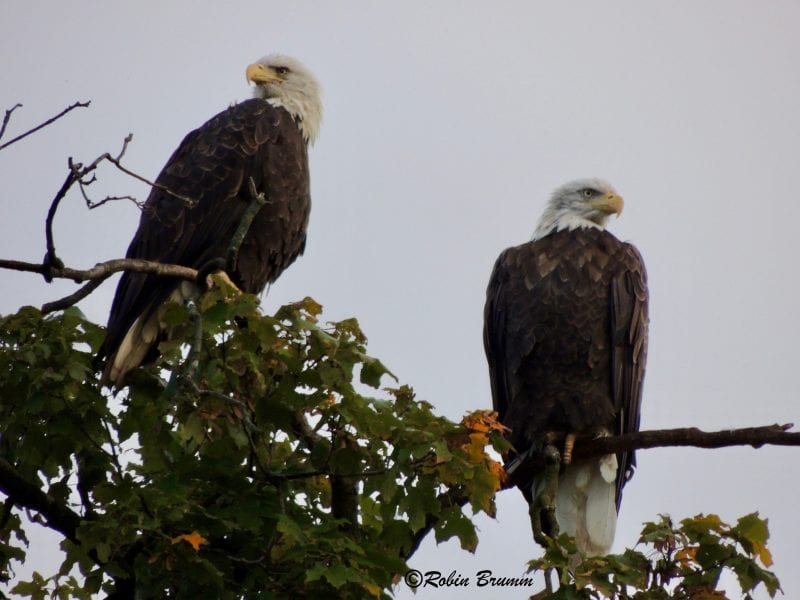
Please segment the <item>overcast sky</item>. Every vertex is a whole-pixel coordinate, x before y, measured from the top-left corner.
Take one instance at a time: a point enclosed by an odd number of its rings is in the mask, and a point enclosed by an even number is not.
[[[266,53],[279,51],[299,57],[316,73],[324,88],[325,115],[319,141],[311,150],[313,206],[306,253],[274,285],[263,303],[266,312],[309,294],[323,304],[329,320],[357,316],[370,339],[369,350],[446,416],[457,420],[468,410],[492,406],[481,337],[485,285],[498,252],[528,239],[552,189],[577,176],[609,179],[626,199],[625,214],[610,223],[612,233],[639,246],[649,270],[651,297],[650,349],[642,412],[644,429],[690,426],[713,429],[798,420],[800,324],[797,277],[800,152],[800,3],[795,1],[553,2],[170,2],[55,2],[6,0],[0,4],[0,110],[23,103],[13,116],[7,138],[51,116],[78,99],[92,104],[0,154],[0,257],[38,261],[44,254],[44,215],[66,172],[67,156],[86,163],[105,151],[118,152],[125,134],[135,134],[124,160],[127,167],[153,179],[184,135],[232,102],[249,97],[243,69]],[[756,510],[769,519],[774,566],[788,598],[800,597],[797,499],[800,449],[659,449],[640,452],[638,473],[625,489],[615,550],[635,544],[642,522],[665,512],[677,519],[708,511],[730,520]],[[479,517],[480,543],[476,556],[429,539],[411,562],[415,568],[472,575],[483,568],[499,576],[518,576],[540,551],[531,538],[526,505],[516,489],[499,494],[497,520]],[[123,256],[138,222],[138,210],[124,201],[89,212],[76,191],[63,204],[55,223],[57,250],[70,267]],[[75,289],[74,283],[47,284],[34,275],[1,272],[0,314],[60,297]],[[104,167],[93,193],[147,196],[146,186]],[[108,283],[79,305],[91,319],[105,323],[115,284]],[[486,597],[475,585],[457,590],[419,590],[417,600]],[[53,542],[30,552],[48,576],[53,570]],[[412,597],[401,582],[398,597]]]

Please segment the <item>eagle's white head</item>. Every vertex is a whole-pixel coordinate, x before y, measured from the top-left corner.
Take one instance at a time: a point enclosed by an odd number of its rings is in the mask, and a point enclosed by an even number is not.
[[[269,54],[246,68],[246,78],[255,84],[254,97],[264,99],[274,105],[283,107],[295,118],[306,141],[313,144],[318,134],[322,117],[321,88],[314,75],[297,59],[279,54]]]
[[[608,217],[613,214],[619,215],[623,208],[623,199],[608,182],[594,177],[572,181],[561,186],[554,191],[533,235],[533,240],[540,239],[553,232],[566,229],[571,230],[578,228],[592,227],[601,229],[605,227]]]

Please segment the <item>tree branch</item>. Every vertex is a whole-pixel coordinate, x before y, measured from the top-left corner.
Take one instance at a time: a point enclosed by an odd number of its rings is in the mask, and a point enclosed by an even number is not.
[[[49,527],[59,532],[74,543],[79,544],[76,534],[79,525],[81,521],[81,517],[66,506],[60,504],[35,485],[29,482],[19,474],[13,466],[4,459],[0,457],[0,491],[13,500],[14,504],[40,513],[47,521]]]
[[[85,297],[95,289],[106,279],[115,273],[123,271],[137,272],[196,281],[198,274],[196,269],[180,265],[162,263],[140,259],[115,259],[99,263],[89,269],[82,270],[66,267],[12,260],[0,259],[0,268],[19,271],[38,273],[52,278],[70,279],[78,283],[89,281],[86,285],[67,297],[42,305],[42,312],[47,313],[63,309],[77,302]]]
[[[31,129],[0,145],[0,151],[26,137],[47,126],[65,115],[69,112],[77,108],[85,108],[89,106],[92,101],[76,102],[66,108],[56,115]],[[6,110],[2,125],[0,128],[0,138],[4,133],[12,112],[23,105],[19,103],[10,109]]]
[[[19,474],[12,464],[0,457],[0,491],[7,496],[7,502],[12,501],[14,506],[19,506],[37,512],[45,518],[48,527],[60,533],[74,544],[80,547],[81,543],[77,536],[77,530],[84,519],[78,514],[65,505],[60,504],[37,486],[31,483]],[[121,575],[117,572],[106,572],[115,583],[118,590],[127,590],[130,586],[133,579],[132,558],[126,556],[127,562],[117,562],[125,571],[127,575]],[[86,553],[92,561],[102,568],[106,568],[107,562],[100,559],[95,549],[90,549]],[[132,592],[119,597],[134,598]]]
[[[43,263],[45,270],[42,274],[49,283],[54,276],[53,270],[63,267],[63,263],[58,259],[54,244],[53,223],[58,206],[71,187],[77,182],[81,190],[82,195],[89,209],[98,207],[113,199],[131,199],[139,206],[138,202],[130,196],[109,197],[94,203],[86,194],[85,187],[94,182],[96,178],[85,179],[91,174],[105,161],[112,163],[116,168],[128,175],[168,194],[192,206],[196,204],[195,200],[177,193],[162,185],[151,181],[122,166],[121,161],[132,138],[132,134],[128,134],[124,139],[120,152],[115,157],[107,152],[99,156],[85,167],[82,163],[75,163],[71,157],[68,160],[69,171],[61,187],[53,199],[49,208],[45,224],[46,232],[46,254]]]
[[[747,445],[757,448],[766,445],[800,446],[800,432],[788,432],[794,424],[774,425],[707,432],[696,428],[682,428],[662,430],[652,430],[614,436],[595,438],[578,438],[573,451],[573,461],[615,453],[660,447],[692,446],[706,449]],[[545,467],[541,448],[532,448],[506,463],[506,471],[508,475],[504,488],[527,484],[531,478]]]
[[[115,157],[111,156],[108,152],[97,158],[90,166],[92,171],[104,160],[109,162],[122,172],[152,187],[160,190],[171,196],[184,202],[189,206],[194,206],[197,202],[196,200],[177,193],[165,186],[149,180],[123,166],[120,161],[126,150],[128,144],[132,139],[132,134],[129,134],[124,140],[123,147],[119,154]],[[106,202],[109,198],[97,202],[89,203],[89,208],[95,208]],[[119,199],[126,199],[130,197],[124,196]],[[83,186],[88,183],[82,183]]]

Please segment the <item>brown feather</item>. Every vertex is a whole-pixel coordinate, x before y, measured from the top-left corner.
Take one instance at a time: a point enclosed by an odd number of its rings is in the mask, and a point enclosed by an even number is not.
[[[585,228],[552,233],[542,238],[505,250],[496,262],[487,291],[484,338],[495,408],[504,424],[511,428],[510,440],[519,453],[542,441],[547,431],[593,435],[605,429],[614,435],[638,430],[647,343],[648,308],[646,273],[639,251],[601,229]],[[636,461],[632,452],[618,455],[616,504],[619,509],[622,490]]]
[[[240,248],[234,272],[229,273],[231,280],[244,292],[259,293],[272,282],[304,251],[310,206],[310,194],[307,145],[295,121],[286,110],[261,99],[252,99],[230,107],[187,135],[168,161],[157,179],[159,185],[195,201],[193,206],[157,188],[153,188],[143,210],[139,227],[128,249],[127,256],[199,268],[214,259],[225,258],[231,238],[251,200],[248,181],[252,176],[257,190],[265,194],[267,203],[257,214]],[[125,272],[121,278],[111,307],[106,338],[96,358],[111,363],[131,326],[142,316],[142,323],[152,318],[179,284],[175,279]],[[141,339],[146,348],[135,351],[147,361],[155,356],[158,339],[152,342]],[[142,361],[132,361],[114,380],[119,386],[126,372]]]

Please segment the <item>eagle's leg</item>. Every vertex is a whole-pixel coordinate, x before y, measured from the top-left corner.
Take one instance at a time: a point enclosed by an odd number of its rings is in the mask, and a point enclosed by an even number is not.
[[[564,445],[564,449],[562,455],[562,460],[564,465],[569,465],[572,461],[572,455],[574,446],[576,439],[576,433],[568,433],[565,438]]]
[[[535,541],[544,547],[548,547],[550,539],[557,537],[559,530],[556,514],[555,498],[557,493],[561,458],[560,452],[555,446],[548,444],[544,449],[545,466],[543,484],[537,494],[538,481],[534,483],[532,494],[533,498],[529,512]],[[547,531],[545,534],[545,522]]]

